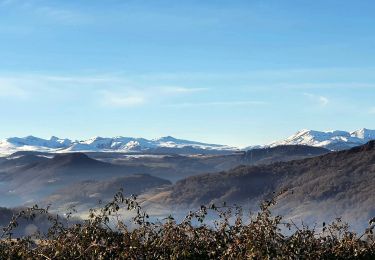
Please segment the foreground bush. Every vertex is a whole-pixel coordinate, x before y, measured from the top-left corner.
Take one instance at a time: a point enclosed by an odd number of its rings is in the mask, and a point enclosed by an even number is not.
[[[89,219],[77,224],[65,225],[59,218],[48,215],[48,209],[41,209],[36,206],[19,213],[4,230],[3,238],[0,242],[0,259],[7,259],[354,259],[375,259],[375,242],[373,234],[373,224],[360,236],[349,231],[347,224],[343,223],[338,219],[329,225],[323,224],[323,230],[318,232],[307,227],[298,227],[292,223],[284,223],[281,216],[271,216],[270,207],[274,204],[274,200],[264,202],[261,206],[260,211],[245,223],[240,208],[213,205],[206,207],[202,206],[199,211],[189,213],[184,220],[178,223],[171,217],[160,221],[149,221],[149,217],[141,208],[134,197],[125,198],[120,191],[115,196],[113,201],[98,210],[91,210]],[[47,214],[52,225],[47,234],[37,234],[33,237],[28,237],[12,239],[12,230],[17,227],[17,223],[20,218],[32,219],[39,214]],[[120,217],[119,211],[123,209],[130,210],[136,212],[133,221],[136,226],[130,229]],[[212,213],[219,215],[216,222],[207,224],[205,218]]]

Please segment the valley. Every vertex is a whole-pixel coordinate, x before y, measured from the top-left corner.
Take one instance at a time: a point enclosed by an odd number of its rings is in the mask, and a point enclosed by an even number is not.
[[[286,194],[273,209],[277,213],[282,214],[286,218],[311,224],[341,216],[359,230],[364,228],[364,224],[375,212],[375,195],[372,189],[375,171],[375,154],[374,141],[342,151],[333,151],[320,146],[296,145],[273,145],[249,149],[245,151],[231,150],[216,152],[199,153],[195,150],[189,154],[185,148],[179,147],[181,153],[161,152],[115,152],[103,151],[71,152],[19,151],[0,158],[0,205],[8,208],[27,207],[36,204],[45,207],[50,205],[52,212],[63,214],[73,207],[79,216],[87,216],[89,209],[111,200],[114,194],[121,190],[127,196],[136,195],[144,208],[152,215],[162,218],[172,213],[176,216],[183,215],[187,209],[195,209],[202,205],[216,204],[241,205],[245,210],[255,211],[262,200],[272,197],[275,192],[287,190]]]

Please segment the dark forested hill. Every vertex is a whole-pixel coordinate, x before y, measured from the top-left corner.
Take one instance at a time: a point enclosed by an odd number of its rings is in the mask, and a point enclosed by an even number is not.
[[[89,209],[97,206],[99,201],[107,202],[111,200],[116,192],[122,190],[123,194],[127,196],[134,195],[138,195],[149,190],[167,185],[171,185],[171,182],[163,179],[145,174],[136,174],[127,176],[110,178],[105,180],[88,180],[75,183],[57,190],[43,201],[42,206],[51,204],[55,208],[67,208],[67,205],[71,206],[75,206],[80,209]]]
[[[288,161],[300,159],[322,155],[330,152],[330,150],[323,148],[304,145],[280,145],[280,146],[248,150],[244,156],[244,161],[248,164],[268,164],[273,162]]]
[[[285,162],[279,162],[267,165],[249,166],[240,166],[228,171],[191,177],[177,182],[170,190],[170,194],[166,201],[171,204],[196,206],[213,202],[223,202],[241,204],[253,203],[275,191],[287,188],[289,192],[280,202],[278,207],[283,213],[294,217],[301,216],[319,215],[340,216],[354,218],[361,216],[369,217],[375,214],[375,165],[375,140],[367,144],[344,151],[331,153],[312,158]]]

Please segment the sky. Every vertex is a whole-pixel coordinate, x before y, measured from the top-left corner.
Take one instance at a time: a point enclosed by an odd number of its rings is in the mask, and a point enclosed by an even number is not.
[[[0,0],[0,138],[32,135],[47,138],[53,135],[81,140],[95,136],[127,136],[153,138],[170,135],[179,138],[238,146],[262,144],[284,138],[301,129],[328,130],[336,129],[352,131],[361,128],[375,128],[375,0],[328,0],[302,1],[283,0],[205,0],[109,0],[105,1],[61,0]]]

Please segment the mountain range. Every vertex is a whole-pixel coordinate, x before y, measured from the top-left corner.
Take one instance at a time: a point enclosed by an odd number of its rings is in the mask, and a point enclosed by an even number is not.
[[[122,137],[115,137],[111,138],[101,137],[95,137],[87,140],[75,141],[68,139],[62,139],[54,136],[49,139],[45,139],[31,136],[21,138],[17,137],[8,138],[0,141],[0,155],[8,155],[20,151],[59,152],[57,153],[76,152],[113,152],[136,153],[142,152],[153,153],[205,153],[235,150],[236,148],[223,145],[202,143],[202,142],[191,141],[179,139],[169,136],[149,140],[144,138]]]
[[[375,140],[375,130],[371,130],[364,128],[352,132],[340,131],[342,130],[328,131],[324,132],[324,131],[307,130],[305,129],[300,131],[284,140],[274,142],[268,145],[272,147],[283,145],[306,145],[310,146],[327,148],[327,149],[335,151],[348,149],[357,146],[362,145],[372,140]]]
[[[353,147],[362,145],[372,140],[375,140],[375,130],[365,129],[367,128],[364,128],[350,132],[340,130],[322,131],[311,130],[305,129],[301,130],[290,136],[285,139],[274,141],[268,144],[249,146],[243,149],[244,150],[260,149],[270,147],[274,147],[286,145],[303,145],[308,146],[325,148],[332,151],[337,151],[349,149]]]
[[[111,152],[134,153],[159,153],[166,154],[170,153],[181,154],[216,154],[232,152],[241,150],[242,149],[231,146],[218,144],[212,144],[194,141],[179,139],[169,136],[154,139],[150,139],[129,137],[96,137],[86,140],[76,141],[78,140],[62,139],[54,136],[49,139],[45,139],[32,136],[22,137],[12,137],[0,141],[0,155],[8,155],[20,151],[32,151],[57,153],[78,152]],[[269,144],[246,147],[242,150],[250,150],[258,148],[276,147],[282,145],[304,145],[325,148],[334,151],[349,149],[355,146],[362,145],[375,138],[375,130],[371,130],[365,128],[350,132],[338,130],[332,131],[322,131],[308,130],[304,129],[285,139],[273,142]]]

